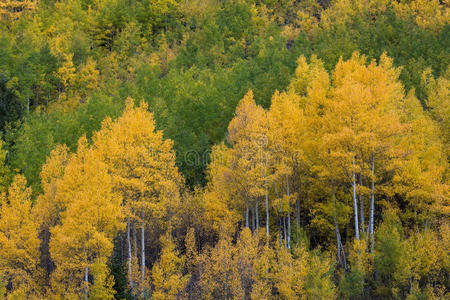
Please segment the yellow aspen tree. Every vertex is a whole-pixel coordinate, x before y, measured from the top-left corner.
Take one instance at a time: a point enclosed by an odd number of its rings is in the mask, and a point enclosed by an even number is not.
[[[232,262],[236,251],[231,242],[231,238],[223,234],[213,249],[206,249],[199,257],[200,279],[200,286],[202,293],[206,299],[212,299],[223,298],[230,299],[236,296],[242,298],[244,293],[241,281],[239,275]]]
[[[369,221],[369,235],[373,236],[373,226],[375,182],[376,170],[374,165],[379,164],[379,168],[385,168],[380,162],[388,161],[394,148],[392,136],[401,133],[402,129],[398,116],[395,111],[395,103],[403,98],[403,86],[398,82],[399,70],[392,67],[392,60],[383,54],[378,65],[374,60],[366,67],[366,58],[355,52],[351,59],[345,62],[341,59],[338,63],[333,74],[333,87],[330,93],[330,100],[325,111],[324,119],[326,130],[324,141],[329,147],[330,156],[334,158],[337,168],[341,168],[343,174],[351,182],[355,227],[355,239],[360,240],[358,215],[357,192],[358,184],[356,180],[357,173],[363,174],[364,170],[371,169],[371,194]]]
[[[62,61],[61,65],[56,72],[55,76],[60,80],[61,85],[58,89],[59,95],[63,99],[65,99],[65,95],[69,90],[75,78],[75,75],[76,69],[73,63],[73,54],[71,53],[67,54],[65,52],[62,56]]]
[[[160,258],[154,265],[152,269],[152,275],[153,290],[152,299],[176,299],[181,297],[189,281],[189,275],[184,275],[182,274],[185,258],[185,256],[180,256],[172,239],[169,233],[161,237],[162,250]]]
[[[297,65],[294,78],[291,81],[288,87],[288,91],[292,92],[301,97],[309,96],[307,97],[309,98],[313,97],[316,101],[317,100],[324,97],[327,90],[330,84],[329,74],[325,69],[322,61],[318,59],[316,55],[312,55],[308,64],[307,59],[302,54],[297,60]]]
[[[445,252],[445,247],[439,239],[439,234],[430,230],[413,233],[406,242],[406,246],[410,255],[410,266],[409,279],[416,282],[422,280],[426,280],[431,284],[432,278],[438,278],[439,272],[445,269],[445,265],[442,259],[449,254]]]
[[[239,233],[239,237],[235,244],[231,243],[231,236],[222,235],[215,247],[211,249],[207,249],[198,257],[198,268],[200,275],[200,282],[199,286],[202,294],[207,298],[227,298],[240,299],[244,298],[259,299],[270,299],[273,286],[271,270],[273,269],[273,252],[269,247],[266,241],[266,236],[264,232],[260,230],[253,232],[248,227],[244,227],[244,229]]]
[[[42,271],[39,265],[39,251],[40,241],[38,237],[38,225],[31,212],[32,203],[31,198],[31,189],[26,187],[26,178],[22,175],[17,175],[8,190],[8,194],[2,193],[0,200],[0,262],[1,276],[0,280],[4,280],[7,287],[6,291],[8,298],[14,299],[29,298],[38,298],[42,295],[41,284],[40,280]]]
[[[60,179],[63,178],[65,169],[72,155],[69,152],[67,145],[57,145],[50,153],[50,154],[42,168],[40,175],[43,194],[39,195],[33,208],[34,213],[38,219],[40,224],[48,229],[56,224],[59,218],[59,214],[64,208],[66,204],[64,203],[56,202],[61,199],[57,197],[58,191],[58,184]]]
[[[196,279],[197,273],[198,257],[198,253],[195,234],[195,230],[191,227],[186,234],[185,239],[185,269],[189,277],[186,288],[187,294],[190,299],[194,299],[192,298],[198,295],[194,295],[194,280]]]
[[[240,236],[235,246],[236,250],[235,256],[233,262],[233,267],[239,275],[242,288],[242,294],[243,298],[248,298],[251,293],[253,285],[257,277],[255,266],[255,262],[263,251],[259,251],[264,248],[265,243],[264,242],[260,244],[261,240],[260,237],[261,235],[259,231],[252,233],[249,228],[245,228],[240,232]]]
[[[272,272],[275,259],[275,255],[273,249],[269,247],[268,243],[263,243],[263,245],[259,245],[257,250],[258,254],[253,261],[254,274],[252,287],[250,297],[251,295],[251,299],[272,299],[272,290],[274,286],[273,276]],[[264,240],[260,238],[259,240],[259,244]],[[256,234],[261,234],[261,231]]]
[[[235,178],[232,166],[232,150],[222,142],[212,147],[211,154],[211,160],[207,167],[207,174],[208,182],[202,194],[205,212],[205,218],[215,232],[225,231],[231,233],[234,229],[236,224],[241,218],[238,212],[241,210],[240,191],[240,186],[235,183]]]
[[[134,106],[133,99],[127,98],[124,113],[114,123],[109,117],[103,122],[101,130],[93,136],[94,146],[101,159],[107,166],[113,182],[113,190],[123,198],[123,206],[127,220],[128,268],[129,284],[133,292],[138,286],[141,281],[143,285],[147,281],[146,260],[146,229],[157,228],[157,224],[170,227],[171,218],[175,213],[179,203],[182,178],[175,164],[175,155],[172,149],[173,141],[163,138],[163,132],[156,129],[155,121],[152,114],[148,111],[148,106],[144,102],[138,107]],[[133,274],[133,258],[131,238],[131,227],[135,228],[137,223],[140,228],[140,275]],[[134,242],[135,258],[137,261],[137,242]],[[140,279],[135,285],[134,277]]]
[[[399,139],[399,146],[407,155],[395,161],[395,174],[393,178],[393,193],[400,195],[408,202],[408,212],[404,214],[405,219],[411,219],[416,225],[423,224],[426,228],[435,216],[448,216],[450,213],[450,205],[448,195],[448,184],[445,180],[445,173],[448,167],[446,148],[443,143],[442,132],[438,126],[424,111],[418,99],[411,92],[401,103],[401,110],[399,111],[403,122],[407,124],[407,129],[406,134]]]
[[[332,272],[334,268],[334,264],[330,258],[325,255],[316,253],[318,252],[314,253],[310,253],[308,263],[309,269],[307,283],[305,288],[308,299],[333,299],[337,298],[336,291],[336,287],[334,283],[333,276]],[[299,256],[294,253],[295,256]]]
[[[291,229],[291,222],[292,204],[296,204],[297,225],[300,226],[298,194],[292,192],[291,183],[293,179],[294,168],[300,164],[303,157],[303,149],[302,145],[304,130],[304,121],[303,112],[300,106],[300,97],[293,93],[281,93],[275,92],[272,98],[272,103],[268,115],[269,128],[268,131],[268,142],[274,170],[272,176],[274,182],[278,182],[279,186],[286,192],[283,198],[282,212],[284,224],[287,216],[287,229],[284,225],[285,239],[286,246],[290,249]]]
[[[249,91],[240,102],[236,109],[235,116],[230,122],[228,128],[228,140],[232,147],[232,164],[233,174],[237,184],[241,187],[241,193],[240,197],[245,199],[245,226],[250,227],[250,205],[253,204],[252,214],[254,219],[253,229],[259,228],[259,198],[268,192],[263,187],[268,184],[269,168],[270,158],[267,149],[267,130],[268,124],[266,111],[261,107],[256,104],[253,98],[253,92]],[[269,234],[269,207],[266,195],[266,233]]]
[[[329,155],[328,145],[324,142],[323,137],[327,129],[324,120],[324,113],[329,101],[331,85],[330,76],[324,67],[323,62],[313,55],[308,63],[305,57],[301,56],[297,61],[298,65],[293,78],[289,87],[289,93],[300,95],[300,106],[303,112],[304,124],[303,140],[301,146],[307,176],[305,180],[309,185],[308,190],[309,196],[305,200],[307,206],[312,206],[315,217],[312,221],[312,225],[319,230],[324,231],[325,237],[332,229],[335,233],[337,257],[340,264],[346,268],[346,255],[344,250],[340,227],[348,223],[348,206],[341,201],[339,186],[340,170],[333,165],[334,160]],[[328,194],[326,203],[320,203],[324,192]]]
[[[422,27],[428,29],[432,31],[437,35],[443,27],[447,24],[450,17],[450,7],[448,1],[430,0],[412,0],[414,1],[402,2],[393,2],[393,5],[396,15],[400,17],[405,19],[413,17],[415,18],[417,24]]]
[[[307,299],[307,296],[305,288],[309,270],[308,263],[309,255],[305,249],[296,249],[297,258],[294,258],[291,253],[287,248],[282,248],[276,251],[276,262],[274,266],[274,284],[281,299]]]
[[[442,134],[444,138],[444,142],[447,148],[450,149],[449,145],[450,141],[450,67],[448,67],[444,75],[436,79],[433,77],[431,68],[426,69],[422,75],[422,85],[424,86],[427,93],[426,105],[433,119],[437,121],[441,129]],[[449,149],[446,156],[450,156],[450,151]]]
[[[88,93],[94,90],[98,87],[99,81],[99,70],[97,69],[96,62],[90,57],[88,57],[85,63],[79,67],[73,79],[73,89],[77,95],[81,97],[81,101],[84,101]]]
[[[65,168],[71,156],[68,147],[64,145],[58,145],[50,154],[42,168],[40,175],[43,193],[39,195],[35,201],[33,208],[33,214],[39,225],[39,237],[41,241],[40,252],[40,259],[42,267],[44,268],[46,272],[44,281],[47,286],[49,285],[49,276],[53,268],[53,263],[50,256],[49,241],[50,243],[50,229],[58,223],[60,219],[60,213],[65,209],[65,204],[58,202],[58,184],[62,177],[63,177]]]
[[[107,263],[113,249],[113,238],[119,230],[123,228],[121,204],[121,197],[113,192],[113,182],[107,167],[101,160],[96,151],[88,146],[86,138],[82,137],[79,141],[76,155],[72,156],[66,167],[63,178],[58,184],[57,202],[62,203],[63,207],[60,223],[51,229],[50,251],[51,257],[55,265],[51,281],[52,292],[55,297],[73,298],[88,297],[107,299],[113,298],[114,292],[112,286],[114,282],[109,272]]]

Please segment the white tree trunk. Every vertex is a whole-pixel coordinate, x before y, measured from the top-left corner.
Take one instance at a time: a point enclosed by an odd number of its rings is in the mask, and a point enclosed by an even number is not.
[[[371,248],[371,252],[373,255],[374,247],[374,201],[375,203],[374,194],[374,190],[375,182],[374,184],[375,178],[375,158],[373,152],[372,155],[372,172],[371,193],[370,213],[369,220],[369,231]]]
[[[290,245],[291,229],[291,225],[290,212],[288,212],[288,218],[287,235],[287,245],[288,249],[290,249]],[[286,188],[288,199],[290,198],[289,178],[289,176],[286,176]]]
[[[365,232],[365,221],[364,204],[364,200],[360,190],[359,194],[360,204],[360,220],[361,224],[360,224],[362,233],[363,232]],[[359,177],[359,181],[360,187],[364,186],[362,184],[362,177],[361,173]]]
[[[291,237],[291,217],[289,213],[288,215],[288,228],[287,241],[288,249],[292,248],[291,247],[290,243]]]
[[[278,200],[278,210],[279,228],[279,238],[280,250],[282,247],[282,228],[281,211],[281,203],[279,198],[278,189],[276,185],[277,184],[274,184],[275,188],[276,196]]]
[[[339,262],[343,265],[345,270],[347,270],[346,259],[345,252],[343,248],[339,227],[337,220],[336,203],[335,190],[334,185],[334,181],[333,176],[331,179],[332,195],[334,210],[333,217],[334,221],[336,238],[337,242],[337,255]]]
[[[133,284],[132,273],[132,254],[131,245],[130,226],[130,222],[128,219],[127,224],[127,235],[128,253],[128,277],[131,290],[132,295],[133,294],[134,282]]]
[[[142,223],[141,232],[141,270],[142,282],[144,282],[145,276],[145,230],[144,213],[142,209],[141,214]]]
[[[255,208],[256,224],[256,229],[260,228],[259,227],[259,218],[258,205],[258,201],[256,198],[255,203]]]
[[[353,193],[354,211],[355,227],[356,239],[359,240],[360,238],[359,234],[358,215],[358,207],[356,195],[356,187],[355,168],[355,159],[353,155],[352,162],[353,166],[352,175],[352,183]]]
[[[246,194],[245,204],[246,206],[245,221],[245,226],[248,227],[249,227],[249,212],[248,197],[248,191]]]
[[[88,264],[87,259],[86,249],[84,246],[84,251],[86,258],[86,265],[84,273],[85,290],[85,297],[87,300],[89,291],[88,288],[89,284],[88,280],[89,268],[87,264]]]
[[[133,221],[132,224],[132,235],[133,243],[132,247],[134,250],[134,256],[136,259],[137,261],[138,257],[138,252],[137,239],[136,222],[137,221]],[[133,213],[134,215],[134,212]]]
[[[255,207],[253,207],[252,212],[252,230],[253,232],[256,228],[256,216]]]

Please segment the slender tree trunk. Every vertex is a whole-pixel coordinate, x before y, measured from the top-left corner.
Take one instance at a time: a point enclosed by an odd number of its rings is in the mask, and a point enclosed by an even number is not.
[[[86,249],[84,245],[84,253],[86,257],[86,265],[85,269],[84,274],[85,291],[85,299],[89,298],[88,297],[88,292],[89,294],[88,288],[88,284],[89,284],[88,280],[89,268],[87,264],[88,264],[87,259]]]
[[[299,228],[300,228],[301,224],[300,225],[301,219],[300,211],[301,213],[300,205],[301,197],[300,199],[301,191],[301,181],[299,184],[299,190],[298,197],[296,201],[296,221]]]
[[[337,243],[337,255],[339,263],[343,265],[343,263],[341,255],[341,247],[340,234],[338,225],[335,215],[334,217],[335,231]]]
[[[144,216],[144,212],[142,209],[141,214],[142,223],[141,232],[141,276],[142,282],[144,282],[145,276],[145,227]]]
[[[336,200],[334,183],[334,179],[332,176],[331,179],[332,195],[334,210],[333,217],[334,221],[335,229],[337,244],[337,254],[339,262],[343,265],[345,270],[347,270],[345,252],[343,248],[339,227],[337,220],[336,209]]]
[[[374,190],[375,182],[374,184],[375,178],[375,160],[374,153],[372,153],[372,167],[371,194],[370,212],[369,221],[369,231],[371,248],[371,252],[373,255],[374,247],[374,201],[375,203],[374,194]]]
[[[88,281],[89,267],[87,266],[86,265],[84,275],[84,280],[87,288],[88,285]],[[88,293],[86,288],[86,294]]]
[[[344,265],[344,269],[347,270],[346,256],[344,248],[342,243],[342,239],[340,233],[339,234],[339,240],[341,252],[343,257]]]
[[[287,243],[289,250],[291,247],[290,243],[291,237],[291,217],[289,212],[288,217],[288,230],[287,239]]]
[[[362,196],[361,190],[359,191],[360,207],[360,221],[361,231],[364,232],[365,232],[365,221],[364,204],[364,200]],[[363,175],[359,174],[359,182],[361,188],[362,186],[362,176]]]
[[[268,193],[267,178],[265,182],[266,183],[265,190],[265,201],[266,219],[266,229],[267,243],[269,240],[269,206]]]
[[[132,228],[133,242],[134,256],[136,259],[137,261],[138,257],[138,253],[137,240],[136,221],[133,221],[132,224]]]
[[[360,238],[359,234],[358,215],[358,207],[356,195],[356,187],[355,168],[355,159],[353,155],[352,162],[353,167],[352,174],[352,183],[353,193],[354,211],[355,227],[356,239],[359,240]]]
[[[288,218],[287,223],[288,221],[287,230],[287,246],[289,250],[290,248],[290,244],[291,228],[290,211],[290,206],[289,204]],[[289,177],[287,174],[286,179],[286,188],[288,199],[290,199],[290,194],[289,181]]]
[[[127,224],[127,235],[128,253],[128,277],[131,290],[132,295],[134,286],[132,276],[132,254],[131,245],[130,226],[130,222],[128,219]]]
[[[279,229],[279,238],[280,250],[282,247],[282,228],[281,211],[281,203],[279,197],[278,190],[276,184],[274,184],[275,188],[276,196],[278,200],[278,211]]]
[[[284,237],[284,245],[286,249],[287,247],[287,235],[286,220],[286,216],[284,216],[282,217],[283,221],[283,225]]]
[[[256,228],[256,220],[255,209],[253,206],[252,213],[252,230],[253,232]]]
[[[29,97],[27,95],[27,104],[26,102],[27,113],[29,113],[30,101]]]
[[[256,198],[255,203],[255,208],[256,224],[256,229],[260,228],[259,227],[259,218],[258,205],[258,201]]]
[[[248,197],[248,192],[246,192],[246,199],[245,197],[246,205],[245,221],[245,226],[248,227],[249,227],[249,212]]]

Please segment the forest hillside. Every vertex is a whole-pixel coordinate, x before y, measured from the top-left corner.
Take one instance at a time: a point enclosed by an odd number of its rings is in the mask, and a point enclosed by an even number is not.
[[[0,299],[449,299],[450,295],[450,50],[450,1],[444,0],[5,0],[0,2]]]

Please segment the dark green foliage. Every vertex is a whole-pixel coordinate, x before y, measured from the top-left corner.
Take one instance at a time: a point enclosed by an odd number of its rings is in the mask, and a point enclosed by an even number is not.
[[[0,130],[2,130],[7,122],[11,123],[15,121],[20,118],[23,112],[23,107],[18,98],[7,86],[8,80],[0,74]]]

